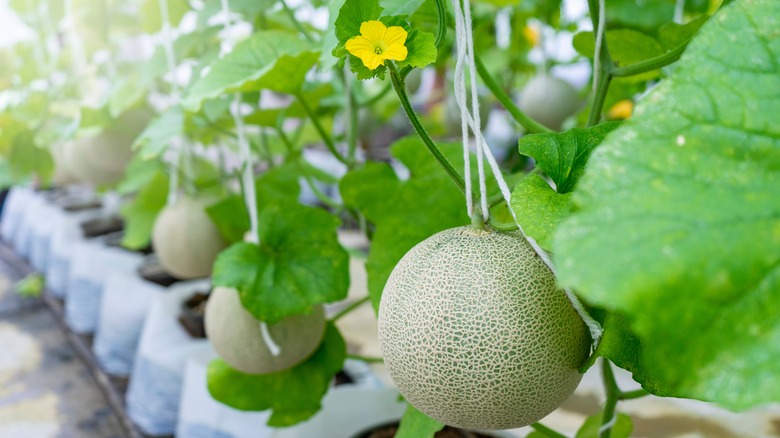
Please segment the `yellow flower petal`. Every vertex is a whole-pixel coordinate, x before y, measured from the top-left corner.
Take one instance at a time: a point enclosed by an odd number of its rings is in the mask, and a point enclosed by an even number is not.
[[[404,45],[400,44],[395,45],[387,47],[381,56],[386,59],[398,61],[405,60],[408,54],[408,49]]]
[[[367,56],[361,58],[365,66],[371,70],[376,69],[379,65],[383,64],[384,60],[381,56],[372,53]]]
[[[353,55],[361,59],[368,54],[375,55],[375,48],[374,44],[363,36],[356,36],[347,41],[345,45],[346,50]]]
[[[404,45],[408,35],[406,30],[399,26],[390,26],[385,32],[383,40],[388,47],[397,44]]]
[[[381,21],[375,20],[371,20],[362,23],[360,27],[360,32],[362,36],[371,42],[375,44],[384,39],[387,28]]]

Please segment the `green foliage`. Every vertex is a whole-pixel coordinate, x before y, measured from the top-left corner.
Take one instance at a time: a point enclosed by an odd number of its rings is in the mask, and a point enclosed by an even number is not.
[[[776,1],[733,2],[701,28],[671,76],[638,105],[635,116],[609,136],[596,152],[572,199],[579,210],[558,229],[553,245],[562,284],[576,289],[588,302],[623,314],[641,343],[641,371],[656,383],[647,388],[656,394],[715,401],[734,409],[778,401],[778,363],[780,332],[775,316],[780,306],[776,292],[780,287],[780,240],[776,218],[780,212],[776,188],[780,185],[780,142],[774,116],[780,109],[777,100],[766,93],[780,88],[779,52],[774,21],[780,10]],[[722,35],[740,35],[725,42]]]
[[[133,149],[137,150],[142,159],[147,160],[155,158],[159,156],[170,146],[171,142],[183,135],[184,131],[184,123],[185,117],[182,108],[178,106],[174,106],[159,115],[148,124],[135,141],[133,145]]]
[[[526,155],[535,159],[538,167],[544,171],[555,183],[557,192],[563,194],[570,192],[583,172],[593,149],[603,141],[607,134],[619,126],[619,122],[609,122],[590,128],[575,128],[562,133],[548,133],[525,135],[518,141],[520,154]]]
[[[14,287],[18,294],[24,297],[39,297],[44,292],[45,284],[45,279],[43,275],[36,273],[32,273],[17,282]]]
[[[198,110],[205,99],[211,99],[227,93],[239,91],[245,92],[266,89],[287,93],[293,93],[299,90],[304,81],[306,75],[318,58],[314,45],[302,39],[292,32],[274,30],[256,32],[252,37],[237,44],[230,53],[211,64],[208,74],[196,81],[183,101],[183,105],[190,110]]]
[[[144,0],[141,6],[140,14],[143,18],[142,23],[143,30],[148,33],[157,33],[162,29],[163,21],[159,0]],[[185,0],[163,0],[167,4],[169,23],[172,27],[177,27],[185,13],[190,10],[189,3]]]
[[[599,431],[602,425],[602,421],[603,413],[599,413],[588,417],[575,436],[575,438],[599,438]],[[624,414],[617,413],[617,419],[611,430],[610,438],[629,438],[633,430],[633,424],[630,417]]]
[[[259,375],[245,374],[231,368],[223,361],[218,359],[211,362],[208,369],[208,387],[211,394],[215,399],[236,409],[248,411],[272,410],[268,425],[274,427],[290,426],[307,419],[316,413],[320,408],[321,399],[327,391],[334,375],[342,368],[346,355],[346,344],[334,324],[328,323],[322,344],[309,359],[294,367],[281,372]]]
[[[518,222],[522,227],[524,232],[535,239],[544,249],[550,250],[551,248],[553,234],[562,221],[571,214],[571,193],[557,193],[540,175],[532,174],[519,181],[512,192],[511,205]]]
[[[260,320],[273,324],[288,316],[309,312],[317,304],[337,301],[345,298],[349,284],[348,253],[338,243],[336,231],[341,221],[323,210],[291,203],[278,203],[265,207],[259,214],[259,244],[237,242],[219,255],[214,265],[213,280],[214,285],[236,288],[239,292],[243,306]]]
[[[366,264],[371,302],[377,310],[383,288],[393,268],[408,250],[426,238],[440,231],[469,223],[465,210],[463,196],[417,137],[408,137],[393,144],[391,151],[410,171],[411,177],[406,181],[400,181],[388,164],[368,163],[364,168],[355,170],[347,174],[340,183],[340,189],[346,206],[360,210],[375,227],[370,253]],[[461,147],[455,144],[439,144],[455,167],[463,165]]]
[[[617,29],[606,32],[606,39],[611,57],[617,66],[624,67],[664,54],[667,49],[655,38],[639,31],[630,29]],[[583,55],[592,58],[595,50],[595,40],[592,32],[581,32],[575,35],[573,42],[574,48]],[[633,82],[651,79],[658,76],[658,71],[646,73],[632,77]]]
[[[400,426],[395,436],[397,438],[424,438],[433,437],[435,433],[443,429],[444,424],[432,419],[409,404],[402,417],[400,422]]]
[[[120,214],[125,224],[125,229],[122,241],[123,246],[130,249],[141,249],[146,247],[150,244],[152,231],[156,217],[166,204],[169,181],[167,175],[158,169],[153,175],[138,191],[133,200],[121,206]]]

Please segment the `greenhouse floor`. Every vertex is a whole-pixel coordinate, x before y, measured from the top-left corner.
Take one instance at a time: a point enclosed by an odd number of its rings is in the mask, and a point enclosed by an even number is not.
[[[82,363],[58,326],[52,314],[40,299],[22,298],[13,291],[14,274],[8,265],[0,260],[0,345],[2,349],[0,356],[0,437],[9,438],[109,438],[125,436],[120,424],[86,366]]]

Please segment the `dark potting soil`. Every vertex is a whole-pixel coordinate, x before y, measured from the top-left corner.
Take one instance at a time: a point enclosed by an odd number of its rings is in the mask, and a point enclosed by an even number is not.
[[[495,438],[495,437],[478,432],[470,431],[448,426],[446,426],[434,435],[435,438]],[[394,423],[375,427],[354,437],[355,438],[394,438],[400,423]]]
[[[101,236],[122,230],[124,225],[122,219],[118,217],[111,217],[107,218],[101,218],[89,220],[81,223],[81,227],[83,235],[86,238]]]
[[[146,280],[164,287],[167,287],[181,280],[168,273],[162,266],[156,256],[151,255],[144,259],[143,263],[139,266],[138,271],[139,276]]]
[[[206,338],[204,322],[204,316],[206,304],[209,296],[209,292],[196,292],[183,302],[181,310],[178,319],[183,328],[194,338]]]

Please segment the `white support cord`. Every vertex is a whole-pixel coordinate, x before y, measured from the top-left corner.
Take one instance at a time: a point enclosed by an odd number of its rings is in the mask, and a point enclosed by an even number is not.
[[[83,75],[87,65],[85,51],[82,40],[79,37],[77,33],[77,28],[73,10],[73,0],[65,0],[65,22],[67,27],[66,31],[72,54],[76,75],[79,76]]]
[[[236,92],[231,108],[231,113],[235,124],[240,153],[240,158],[242,165],[242,181],[244,196],[244,200],[250,220],[250,230],[246,240],[251,243],[259,244],[259,229],[258,208],[255,188],[253,159],[249,143],[247,139],[244,123],[241,113],[241,94]],[[271,353],[275,357],[281,354],[281,349],[271,336],[267,322],[261,321],[259,325],[262,338]],[[228,0],[222,0],[221,5],[226,18],[224,25],[226,34],[230,35],[231,20]],[[229,47],[234,46],[229,43]]]
[[[468,170],[469,164],[466,127],[468,126],[474,134],[477,147],[480,183],[481,193],[486,184],[481,157],[484,155],[497,181],[499,188],[511,214],[519,230],[540,258],[557,278],[556,269],[549,255],[538,244],[535,240],[524,232],[511,206],[511,193],[498,165],[481,131],[478,107],[476,100],[476,82],[475,65],[473,59],[473,33],[471,27],[470,0],[463,0],[462,8],[459,0],[452,0],[456,17],[457,59],[455,77],[455,96],[461,111],[462,125],[462,131],[464,139],[464,160]],[[564,288],[566,294],[573,307],[589,329],[595,348],[599,343],[603,330],[598,322],[589,315],[582,304],[570,289]],[[468,59],[470,65],[472,100],[472,115],[465,109],[465,80],[462,65]],[[481,194],[483,201],[483,214],[487,221],[486,208],[486,196]],[[467,190],[466,196],[469,207],[471,203],[471,190]],[[470,178],[470,172],[466,170],[467,185]],[[467,58],[469,47],[471,47],[470,57]]]
[[[678,24],[683,24],[685,7],[686,0],[676,0],[673,18],[673,21]]]

